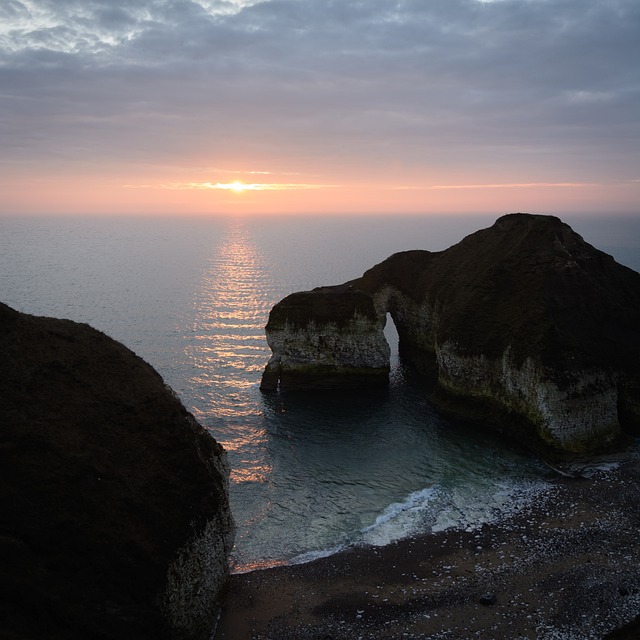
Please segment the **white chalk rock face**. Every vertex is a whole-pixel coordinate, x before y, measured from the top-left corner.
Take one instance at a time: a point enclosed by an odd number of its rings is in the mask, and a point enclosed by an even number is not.
[[[282,301],[272,310],[266,330],[267,340],[273,355],[263,374],[262,389],[340,388],[388,384],[390,349],[383,332],[386,316],[377,316],[371,296],[348,287],[325,287],[320,290],[293,294]]]
[[[475,413],[487,413],[487,420],[491,419],[491,407],[511,420],[510,433],[533,445],[539,441],[552,448],[570,453],[580,453],[614,443],[620,437],[620,424],[618,418],[618,397],[616,376],[601,370],[571,372],[571,382],[565,379],[562,386],[552,378],[554,371],[545,369],[528,357],[520,366],[515,362],[508,347],[501,358],[493,360],[481,355],[466,356],[452,342],[438,346],[436,355],[438,367],[438,395],[443,406],[455,405],[459,414],[466,411],[471,417]],[[505,418],[498,415],[498,422],[504,422]]]

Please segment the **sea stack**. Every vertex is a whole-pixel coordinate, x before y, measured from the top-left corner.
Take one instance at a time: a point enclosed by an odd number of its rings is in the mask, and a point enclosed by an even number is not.
[[[228,471],[224,449],[195,421],[156,371],[127,348],[91,327],[64,320],[28,316],[0,304],[0,523],[0,576],[3,637],[19,640],[40,637],[76,640],[94,638],[119,640],[134,639],[209,640],[217,612],[216,603],[225,586],[234,531],[228,500]]]
[[[390,349],[383,332],[386,317],[377,313],[371,295],[348,284],[343,286],[318,288],[311,291],[291,294],[272,309],[266,329],[267,341],[274,355],[267,365],[262,379],[261,388],[266,391],[282,388],[293,389],[325,388],[329,389],[383,386],[388,383]]]
[[[487,424],[547,454],[561,457],[593,453],[617,442],[623,430],[640,430],[640,275],[584,241],[582,237],[556,217],[518,213],[502,216],[492,227],[476,232],[441,253],[418,250],[397,253],[365,273],[362,277],[335,288],[324,288],[305,293],[305,311],[298,307],[294,323],[290,320],[290,295],[273,308],[266,330],[281,389],[295,388],[299,362],[309,369],[322,360],[332,358],[339,369],[341,352],[324,343],[323,327],[333,326],[330,307],[312,302],[315,295],[326,299],[332,290],[352,292],[359,305],[343,305],[339,312],[342,342],[357,350],[358,333],[349,334],[349,319],[365,306],[367,296],[378,320],[369,314],[370,326],[383,327],[388,312],[398,329],[400,354],[406,363],[427,374],[430,397],[437,407],[455,417]],[[378,383],[389,360],[383,361],[384,349],[379,347],[375,358],[364,359],[352,386],[369,384],[363,371],[369,366]],[[279,332],[296,324],[296,366],[292,366],[287,343],[279,340]],[[341,387],[342,381],[329,376],[314,386]],[[314,317],[318,307],[322,308],[322,323]],[[273,375],[267,388],[274,388]]]

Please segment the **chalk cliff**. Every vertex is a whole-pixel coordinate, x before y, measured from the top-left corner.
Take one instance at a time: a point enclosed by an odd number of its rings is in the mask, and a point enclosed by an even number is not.
[[[270,314],[266,330],[268,343],[274,355],[266,366],[261,385],[262,390],[274,390],[278,385],[287,389],[322,388],[346,388],[362,386],[386,385],[388,381],[390,349],[383,333],[385,318],[377,313],[371,295],[346,285],[337,287],[322,287],[312,291],[291,294],[274,307]]]
[[[378,322],[369,314],[369,338],[384,325],[387,312],[391,315],[398,331],[402,359],[429,376],[432,402],[456,417],[484,422],[547,453],[570,454],[588,453],[616,442],[622,429],[640,429],[640,275],[590,245],[557,217],[512,213],[497,220],[493,226],[471,235],[443,252],[409,251],[396,254],[358,278],[335,289],[352,291],[362,309],[367,295]],[[296,366],[289,366],[289,353],[279,336],[290,331],[290,295],[273,308],[266,330],[282,390],[296,386],[297,368],[313,367],[318,358],[334,358],[337,369],[342,361],[340,348],[329,353],[305,348],[310,341],[322,345],[322,327],[332,325],[331,308],[313,292],[306,292],[304,311],[296,310]],[[349,311],[345,306],[340,310],[343,343],[358,351],[359,334],[349,332]],[[389,360],[383,361],[384,348],[379,348],[369,361],[359,360],[359,370],[383,371]],[[321,326],[314,320],[317,307],[323,308]],[[316,386],[336,386],[330,376]],[[325,301],[332,289],[321,289]],[[360,374],[357,379],[366,385],[366,376]],[[364,347],[359,353],[366,355],[371,352]],[[273,375],[266,388],[274,387]]]
[[[21,314],[0,303],[0,593],[0,622],[3,637],[15,640],[31,638],[208,640],[215,620],[216,604],[228,576],[227,557],[233,541],[233,525],[228,502],[228,471],[223,448],[195,421],[158,374],[147,364],[122,345],[84,324]]]

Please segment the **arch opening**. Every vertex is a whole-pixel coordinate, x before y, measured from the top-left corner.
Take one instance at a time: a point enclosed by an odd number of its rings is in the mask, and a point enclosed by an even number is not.
[[[394,321],[391,315],[388,311],[386,314],[386,319],[384,331],[385,338],[390,348],[390,368],[393,372],[399,365],[399,335]]]

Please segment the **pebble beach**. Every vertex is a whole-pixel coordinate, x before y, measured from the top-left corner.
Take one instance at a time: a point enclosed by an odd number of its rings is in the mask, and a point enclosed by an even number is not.
[[[576,477],[555,474],[550,489],[539,495],[527,506],[495,522],[468,529],[453,529],[419,536],[382,547],[356,547],[306,564],[285,566],[232,575],[214,640],[326,640],[516,638],[551,640],[639,639],[640,593],[640,464],[635,456]]]

